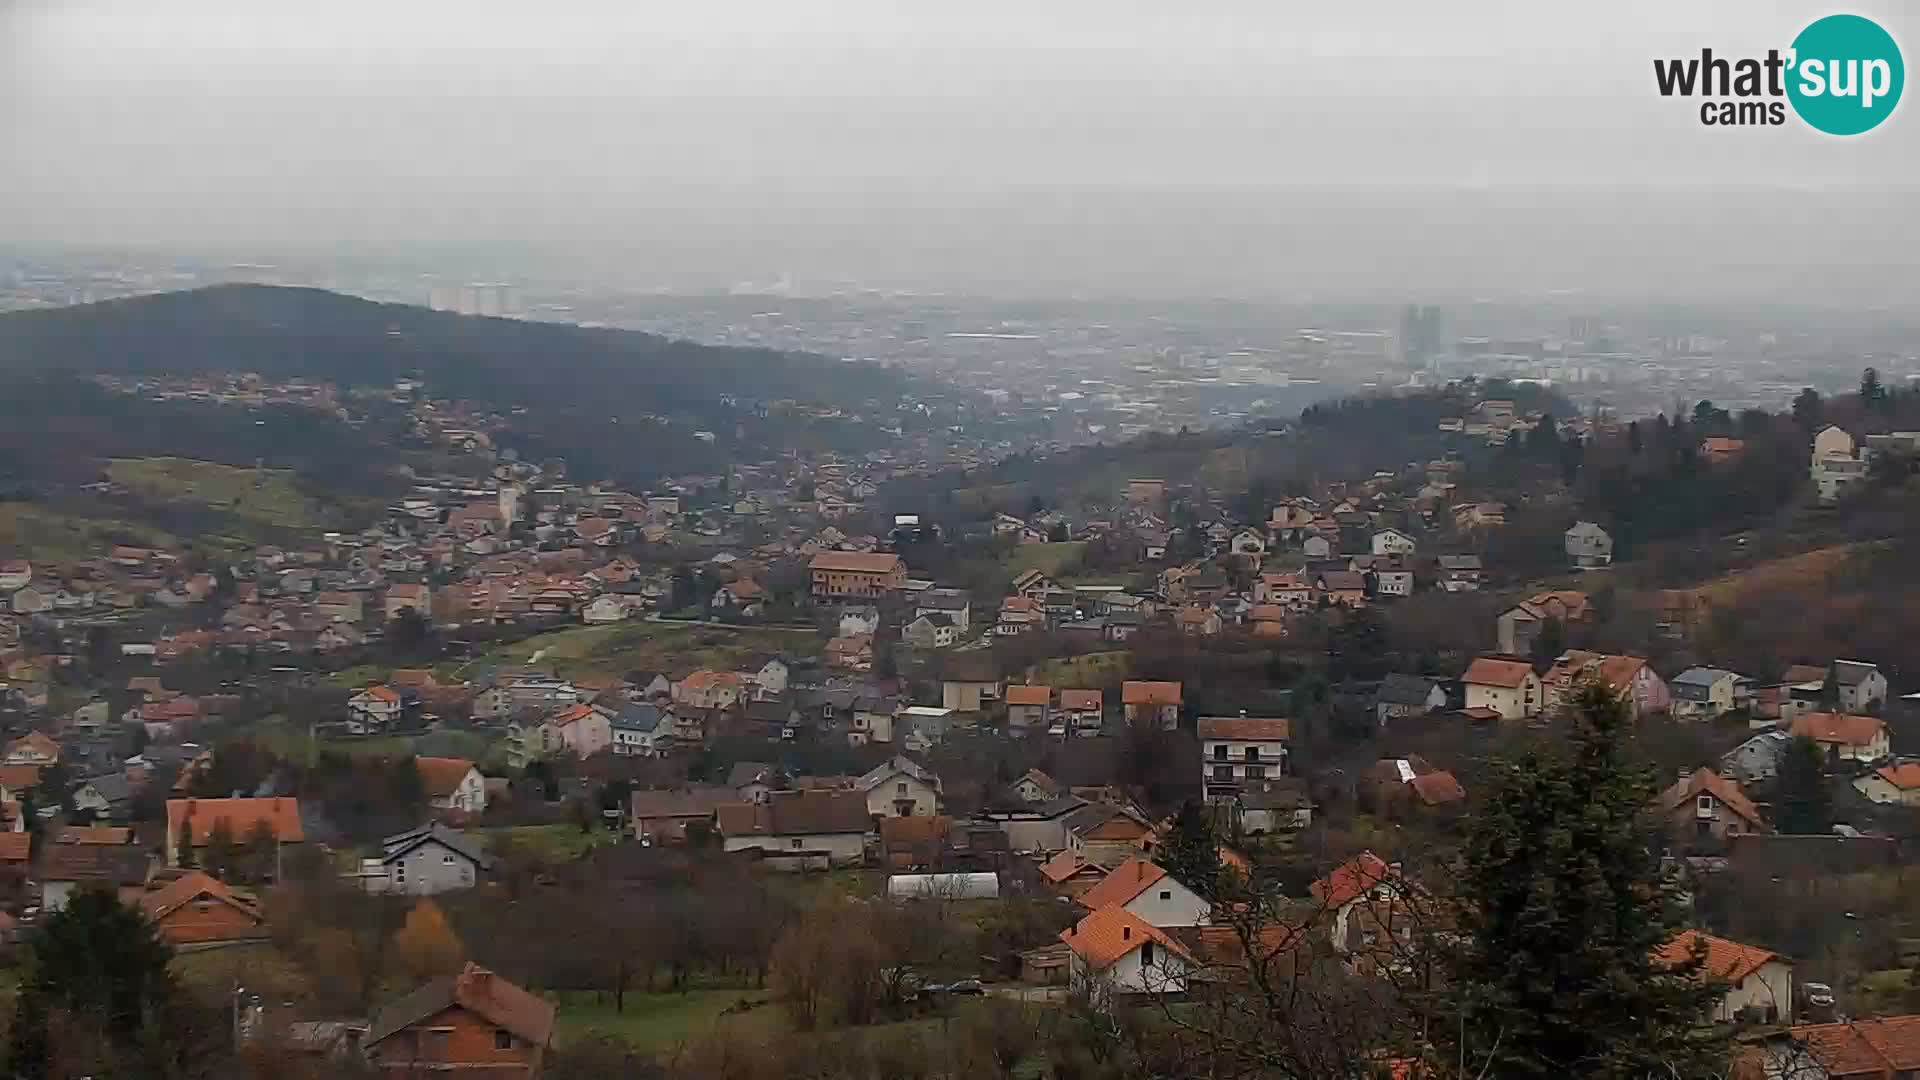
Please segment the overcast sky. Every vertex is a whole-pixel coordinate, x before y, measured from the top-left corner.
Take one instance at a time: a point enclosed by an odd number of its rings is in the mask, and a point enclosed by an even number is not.
[[[1912,279],[1915,214],[1905,193],[1920,155],[1920,102],[1907,102],[1880,131],[1843,141],[1802,128],[1704,129],[1693,104],[1656,97],[1650,63],[1656,56],[1764,53],[1831,8],[1807,2],[1593,2],[1166,0],[703,0],[699,3],[461,0],[0,0],[0,239],[241,249],[575,256],[640,283],[687,284],[787,273],[898,284],[1231,289],[1255,280],[1287,292],[1551,286],[1630,289],[1653,279],[1779,290],[1802,259],[1828,268],[1818,286],[1852,290]],[[1913,47],[1920,18],[1878,1],[1855,5]]]

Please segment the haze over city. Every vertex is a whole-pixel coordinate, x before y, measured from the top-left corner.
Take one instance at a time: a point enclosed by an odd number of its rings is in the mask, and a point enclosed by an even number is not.
[[[0,6],[0,226],[16,246],[142,248],[271,260],[277,252],[489,262],[593,273],[626,285],[700,289],[775,276],[893,288],[1350,299],[1420,291],[1452,299],[1565,291],[1629,299],[1786,298],[1851,306],[1896,300],[1916,285],[1913,179],[1920,129],[1907,122],[1844,141],[1798,126],[1714,131],[1653,89],[1651,60],[1711,48],[1733,56],[1784,46],[1817,12],[1804,3],[1544,5],[1315,5],[990,2],[935,10],[853,0],[801,5],[745,0],[671,8],[590,2],[537,12],[499,2],[343,3],[299,11],[239,3],[17,0]],[[1920,24],[1895,3],[1864,6],[1899,36]]]

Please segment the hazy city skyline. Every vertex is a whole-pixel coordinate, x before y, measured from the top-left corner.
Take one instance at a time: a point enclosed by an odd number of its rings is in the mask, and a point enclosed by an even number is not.
[[[1806,3],[1556,6],[1390,4],[1300,9],[1251,4],[983,4],[927,12],[862,0],[795,6],[743,0],[666,11],[592,2],[534,15],[500,3],[337,4],[298,13],[206,0],[140,5],[122,0],[0,2],[0,227],[20,245],[109,244],[207,251],[518,257],[614,270],[637,285],[711,286],[778,275],[923,287],[1335,296],[1441,290],[1462,294],[1565,290],[1632,296],[1790,295],[1868,303],[1896,300],[1918,281],[1908,183],[1920,135],[1910,104],[1878,132],[1847,141],[1801,128],[1704,129],[1689,102],[1659,99],[1650,76],[1654,57],[1778,48],[1825,9]],[[1878,2],[1858,7],[1907,41],[1920,19]]]

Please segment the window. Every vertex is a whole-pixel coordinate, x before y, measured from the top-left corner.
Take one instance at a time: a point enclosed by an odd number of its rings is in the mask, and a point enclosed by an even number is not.
[[[797,850],[802,848],[803,842],[801,838],[796,837],[796,838],[791,839],[790,844],[791,848]]]
[[[1266,775],[1264,765],[1248,765],[1245,770],[1247,779],[1254,780],[1264,779]]]
[[[494,1033],[494,1050],[509,1050],[513,1048],[513,1035],[505,1029],[496,1029]]]
[[[1213,771],[1213,779],[1218,782],[1231,782],[1233,779],[1233,768],[1229,765],[1223,765],[1221,766],[1216,766]]]
[[[1244,756],[1245,760],[1250,762],[1259,760],[1260,756],[1259,749],[1251,746],[1244,749]]]
[[[395,871],[394,876],[397,883],[404,884],[406,879],[406,870],[404,862],[395,863]]]
[[[1213,749],[1213,755],[1216,760],[1224,761],[1228,760],[1230,751],[1228,746],[1224,744],[1216,744]]]
[[[907,794],[908,785],[904,782],[896,783],[896,794],[903,796]]]
[[[1154,962],[1154,944],[1151,940],[1141,944],[1141,962],[1142,966],[1151,966]]]
[[[453,865],[455,862],[455,856],[451,853],[447,853],[443,855],[443,865]]]
[[[1165,901],[1170,900],[1172,895],[1170,890],[1163,890],[1159,892],[1159,899]]]
[[[428,1060],[437,1061],[446,1059],[449,1051],[451,1032],[444,1029],[431,1029],[422,1033],[422,1057]]]

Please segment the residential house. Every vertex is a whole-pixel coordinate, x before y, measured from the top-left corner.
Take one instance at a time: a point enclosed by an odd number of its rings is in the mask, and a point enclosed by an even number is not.
[[[949,648],[958,641],[959,632],[949,615],[941,611],[918,615],[902,629],[902,641],[911,647],[923,649]]]
[[[588,757],[612,746],[612,712],[604,707],[585,704],[574,704],[548,715],[530,732],[534,746],[528,748],[537,756],[549,755],[564,750],[580,758]]]
[[[432,597],[430,587],[424,584],[391,584],[384,595],[383,612],[385,619],[389,621],[399,618],[403,612],[409,609],[423,618],[430,617],[432,609]]]
[[[1579,521],[1564,533],[1564,546],[1570,565],[1579,569],[1589,569],[1609,566],[1612,562],[1614,542],[1609,533],[1599,525],[1589,521]]]
[[[1313,806],[1303,783],[1291,777],[1244,786],[1235,799],[1234,808],[1239,817],[1240,827],[1244,835],[1255,836],[1305,829],[1311,825]]]
[[[1855,440],[1850,433],[1834,425],[1828,425],[1813,437],[1810,470],[1819,498],[1823,501],[1832,502],[1866,477],[1865,463],[1858,454]]]
[[[1888,693],[1887,681],[1874,664],[1850,660],[1837,660],[1833,662],[1829,678],[1839,711],[1847,713],[1867,713],[1885,705]]]
[[[840,609],[838,625],[838,636],[843,637],[874,634],[880,628],[881,614],[877,606],[869,605],[848,605]]]
[[[1227,549],[1234,554],[1250,557],[1256,564],[1267,552],[1267,538],[1261,531],[1250,528],[1244,528],[1233,534]]]
[[[33,570],[29,561],[17,559],[0,560],[0,593],[10,593],[26,587],[32,582]]]
[[[930,816],[938,812],[941,784],[938,776],[907,757],[896,755],[858,778],[854,787],[864,794],[868,813],[876,817]]]
[[[484,968],[469,962],[458,975],[438,977],[375,1012],[361,1044],[365,1055],[382,1076],[437,1075],[482,1075],[500,1080],[537,1080],[552,1041],[555,1010],[552,1004]]]
[[[1089,858],[1107,865],[1115,865],[1136,853],[1142,838],[1153,832],[1145,817],[1130,806],[1110,801],[1088,803],[1070,813],[1065,820],[1066,846],[1084,852]]]
[[[1724,1024],[1746,1019],[1772,1024],[1792,1024],[1793,1008],[1793,963],[1778,953],[1689,929],[1670,939],[1654,953],[1657,964],[1667,969],[1689,967],[1698,961],[1696,979],[1723,984],[1727,989],[1712,1008],[1711,1019]]]
[[[1489,709],[1506,720],[1529,719],[1538,715],[1544,707],[1544,694],[1540,678],[1527,661],[1483,656],[1473,660],[1461,678],[1465,693],[1465,706],[1469,709]]]
[[[711,824],[719,807],[741,801],[739,793],[727,785],[695,785],[676,789],[640,789],[630,793],[629,814],[636,839],[649,846],[684,843],[689,840],[689,832]]]
[[[698,709],[726,709],[738,704],[748,692],[745,678],[737,673],[700,669],[689,674],[674,686],[673,699],[675,703]]]
[[[1086,689],[1061,689],[1058,719],[1076,733],[1098,733],[1104,725],[1104,710],[1103,691]]]
[[[348,704],[349,723],[352,729],[365,733],[385,730],[399,720],[404,709],[404,703],[400,694],[389,686],[376,684],[365,688],[349,699]]]
[[[265,915],[256,899],[237,892],[223,882],[200,871],[190,871],[142,895],[137,904],[162,941],[178,950],[268,939]]]
[[[493,863],[482,845],[462,833],[436,824],[413,829],[384,838],[381,843],[382,855],[364,860],[361,878],[368,892],[414,895],[429,895],[474,887]]]
[[[1005,688],[1004,697],[1007,707],[1007,717],[1009,729],[1015,731],[1044,730],[1049,726],[1052,695],[1051,686],[1009,685]]]
[[[1535,594],[1497,617],[1498,652],[1510,655],[1525,655],[1532,652],[1534,644],[1549,622],[1557,622],[1563,627],[1592,621],[1591,601],[1586,593],[1573,591],[1555,591]]]
[[[942,708],[960,712],[977,712],[1001,700],[1002,684],[998,678],[988,676],[985,666],[980,664],[967,664],[964,669],[953,670],[942,681]]]
[[[989,811],[984,817],[996,823],[1006,835],[1009,849],[1018,852],[1049,854],[1074,848],[1070,826],[1079,812],[1090,805],[1086,800],[1067,794],[1038,805],[1024,807],[1015,811]]]
[[[1116,866],[1101,881],[1077,900],[1083,908],[1093,911],[1116,905],[1158,928],[1203,926],[1211,923],[1211,903],[1167,873],[1165,869],[1142,857],[1133,856]]]
[[[1742,782],[1770,781],[1777,776],[1779,765],[1790,741],[1789,735],[1783,731],[1773,730],[1754,735],[1721,757],[1719,772]]]
[[[1332,606],[1348,608],[1358,608],[1366,605],[1368,597],[1366,577],[1360,573],[1348,570],[1325,571],[1316,576],[1316,597]]]
[[[135,903],[142,894],[152,869],[149,854],[144,848],[134,845],[115,846],[105,845],[55,844],[47,847],[37,874],[41,887],[40,903],[44,913],[63,911],[74,893],[81,889],[99,889],[112,892],[125,903]]]
[[[1371,797],[1374,807],[1381,811],[1395,811],[1402,807],[1414,807],[1426,811],[1463,808],[1467,797],[1464,788],[1450,771],[1438,769],[1417,754],[1404,758],[1382,758],[1366,772],[1366,778],[1371,786]]]
[[[1672,692],[1645,659],[1634,657],[1570,650],[1559,657],[1542,681],[1550,707],[1568,704],[1587,682],[1598,682],[1621,698],[1634,718],[1669,712],[1672,706]]]
[[[0,765],[27,765],[44,767],[57,764],[60,760],[61,750],[60,744],[44,733],[35,731],[9,741],[0,755]]]
[[[1382,925],[1392,930],[1394,913],[1402,903],[1418,893],[1417,886],[1404,876],[1398,863],[1390,863],[1368,850],[1351,858],[1311,884],[1309,892],[1321,912],[1330,914],[1329,933],[1336,950],[1346,953],[1352,949],[1356,933],[1374,934]],[[1369,947],[1374,943],[1363,939],[1362,944]]]
[[[1877,717],[1829,712],[1814,712],[1801,715],[1793,721],[1789,732],[1795,737],[1812,738],[1827,755],[1830,765],[1848,764],[1867,765],[1882,761],[1891,754],[1890,740],[1886,724]]]
[[[1074,993],[1096,1009],[1110,1010],[1127,997],[1185,993],[1198,962],[1180,942],[1122,907],[1109,905],[1091,913],[1058,936],[1072,950],[1068,974]]]
[[[869,811],[869,792],[857,790],[800,790],[771,793],[765,803],[733,803],[717,806],[714,817],[726,851],[760,851],[776,868],[797,870],[827,866],[857,865],[864,858],[865,837],[874,828]]]
[[[1411,556],[1417,551],[1417,544],[1414,538],[1402,531],[1390,528],[1375,532],[1371,537],[1370,548],[1372,554],[1376,556]]]
[[[1049,775],[1037,769],[1030,769],[1011,785],[1011,792],[1015,798],[1027,804],[1040,805],[1057,798],[1064,793],[1064,789]]]
[[[204,864],[198,853],[221,828],[238,844],[252,844],[263,839],[274,843],[276,876],[280,859],[288,846],[304,843],[305,836],[298,800],[290,797],[241,797],[210,799],[169,799],[166,804],[167,820],[165,858],[169,867],[178,867],[183,844],[190,844],[195,853],[194,865]]]
[[[1253,590],[1253,600],[1255,604],[1274,604],[1293,610],[1304,610],[1312,606],[1314,595],[1313,584],[1305,574],[1297,572],[1271,572],[1260,574],[1255,580]]]
[[[627,598],[609,593],[600,596],[586,604],[581,610],[583,622],[592,625],[601,625],[622,621],[628,618],[631,612]]]
[[[1749,681],[1732,671],[1705,667],[1694,667],[1683,672],[1671,681],[1673,715],[1677,719],[1714,719],[1734,711]]]
[[[1122,683],[1123,716],[1130,725],[1156,727],[1165,730],[1177,729],[1183,700],[1182,686],[1181,682],[1127,680]]]
[[[898,555],[885,553],[864,553],[841,551],[824,551],[813,556],[809,564],[812,593],[817,600],[859,598],[872,599],[890,595],[902,589],[906,581],[906,566]]]
[[[1476,555],[1440,555],[1435,562],[1440,590],[1447,592],[1458,592],[1479,591],[1483,580],[1483,568],[1481,556]]]
[[[847,732],[850,745],[861,746],[873,743],[891,744],[894,740],[894,719],[899,705],[895,698],[876,695],[863,695],[854,701],[847,722]]]
[[[1856,779],[1853,786],[1864,796],[1876,804],[1920,807],[1920,763],[1911,761],[1881,767]]]
[[[1203,789],[1208,800],[1233,798],[1247,784],[1287,775],[1291,722],[1287,718],[1242,717],[1201,717],[1196,722],[1197,737],[1200,741]]]
[[[872,634],[858,634],[833,638],[825,646],[824,661],[828,667],[859,672],[870,671],[874,660],[874,649]]]
[[[1673,837],[1711,836],[1717,840],[1730,836],[1771,831],[1761,814],[1736,781],[1722,776],[1713,769],[1702,767],[1680,777],[1655,798],[1653,809]]]
[[[1422,677],[1390,672],[1382,681],[1374,696],[1374,709],[1377,721],[1383,728],[1392,720],[1424,715],[1445,708],[1447,703],[1446,693],[1437,681]]]
[[[1043,601],[1022,596],[1009,596],[1003,601],[994,629],[995,634],[1002,636],[1012,636],[1046,628],[1047,614]]]
[[[419,756],[414,759],[430,807],[436,810],[464,815],[478,815],[484,813],[487,802],[484,778],[470,759]]]
[[[1108,869],[1091,861],[1082,852],[1065,849],[1040,864],[1037,869],[1040,876],[1057,894],[1077,901],[1106,877]]]
[[[1759,1080],[1899,1080],[1920,1074],[1920,1014],[1791,1026],[1738,1045],[1734,1076]]]
[[[970,598],[966,590],[947,588],[930,588],[921,592],[915,601],[914,613],[916,617],[934,614],[943,614],[947,616],[960,634],[966,634],[970,625]]]
[[[645,703],[630,703],[621,707],[610,719],[611,751],[615,755],[649,757],[660,756],[673,746],[673,724],[663,722],[668,716],[659,707]]]

